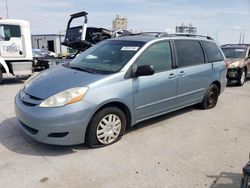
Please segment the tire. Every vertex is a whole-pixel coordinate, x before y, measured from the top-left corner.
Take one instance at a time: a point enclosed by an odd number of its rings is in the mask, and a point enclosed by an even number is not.
[[[204,96],[203,101],[199,104],[201,105],[199,105],[201,109],[210,109],[216,106],[218,99],[219,93],[219,89],[217,85],[213,84],[211,84],[207,90]]]
[[[3,74],[0,66],[0,84],[2,82]]]
[[[97,112],[92,118],[87,129],[85,143],[86,141],[87,146],[93,148],[105,146],[112,144],[116,142],[121,138],[125,131],[126,125],[126,119],[125,115],[122,110],[116,107],[107,107]]]
[[[239,188],[248,188],[248,183],[249,185],[248,181],[249,177],[245,174],[243,178],[242,176],[241,183],[241,187]]]
[[[241,69],[240,69],[238,78],[237,79],[237,85],[240,86],[244,85],[244,84],[246,80],[246,74],[247,76],[246,70],[247,69],[243,68]]]

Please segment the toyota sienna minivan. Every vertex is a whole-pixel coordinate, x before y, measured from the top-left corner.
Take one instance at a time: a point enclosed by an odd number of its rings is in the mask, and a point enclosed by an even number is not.
[[[190,35],[148,34],[143,34],[106,40],[97,44],[80,54],[71,62],[62,66],[44,71],[30,78],[15,98],[15,110],[17,118],[23,131],[29,136],[40,142],[58,145],[71,145],[85,143],[91,147],[104,146],[114,143],[121,138],[127,127],[133,126],[139,122],[154,117],[188,106],[197,104],[204,109],[210,109],[216,105],[218,97],[225,87],[227,83],[226,75],[227,69],[223,53],[214,41],[209,37]]]

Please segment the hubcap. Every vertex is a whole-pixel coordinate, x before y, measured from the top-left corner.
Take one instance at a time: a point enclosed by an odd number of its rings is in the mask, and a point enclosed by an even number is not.
[[[213,91],[212,90],[209,94],[208,100],[209,104],[211,104],[215,101],[214,100],[215,95]]]
[[[102,119],[101,120],[98,125],[96,133],[98,141],[103,144],[109,144],[113,142],[119,135],[121,130],[121,121],[119,117],[117,115],[113,114],[108,114]]]
[[[243,71],[241,77],[241,83],[242,85],[245,81],[245,77],[246,77],[245,71]]]

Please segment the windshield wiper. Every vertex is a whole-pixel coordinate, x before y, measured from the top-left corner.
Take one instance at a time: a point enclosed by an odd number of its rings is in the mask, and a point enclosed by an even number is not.
[[[97,72],[92,69],[86,67],[76,66],[70,66],[71,69],[74,69],[86,72],[93,74],[94,74],[96,73]]]

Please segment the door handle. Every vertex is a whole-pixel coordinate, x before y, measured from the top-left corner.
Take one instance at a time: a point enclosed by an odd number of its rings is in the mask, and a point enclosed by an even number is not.
[[[184,71],[180,71],[178,75],[179,76],[181,77],[185,75],[185,72]]]
[[[170,79],[172,79],[176,77],[177,76],[173,73],[170,73],[169,76]]]

